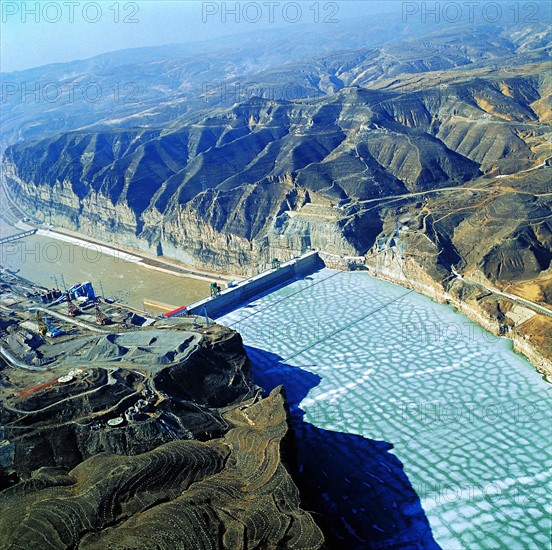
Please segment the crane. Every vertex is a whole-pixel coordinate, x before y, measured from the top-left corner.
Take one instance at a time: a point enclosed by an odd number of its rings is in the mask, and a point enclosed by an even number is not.
[[[96,320],[99,325],[104,326],[111,323],[111,320],[100,310],[98,305],[97,304],[95,309],[96,315]]]

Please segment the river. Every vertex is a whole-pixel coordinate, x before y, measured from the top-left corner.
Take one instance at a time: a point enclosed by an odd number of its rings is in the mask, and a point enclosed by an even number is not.
[[[98,295],[105,294],[105,297],[112,298],[139,309],[143,309],[143,299],[149,299],[175,306],[187,305],[209,295],[209,281],[165,273],[147,267],[137,262],[138,258],[123,254],[110,255],[102,252],[94,245],[81,245],[42,235],[36,235],[0,246],[0,265],[16,272],[20,276],[47,288],[57,287],[63,290],[63,282],[67,288],[75,283],[90,280]],[[2,222],[0,233],[0,237],[19,232]]]

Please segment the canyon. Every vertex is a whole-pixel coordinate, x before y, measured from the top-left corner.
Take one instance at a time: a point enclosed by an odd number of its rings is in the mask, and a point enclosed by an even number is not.
[[[361,270],[451,305],[496,335],[509,337],[543,375],[552,375],[552,134],[550,32],[547,22],[403,25],[392,19],[350,21],[337,31],[289,29],[203,43],[123,50],[84,60],[3,74],[0,149],[2,150],[2,199],[16,206],[34,227],[59,227],[126,249],[139,250],[199,269],[245,277],[314,249],[327,266],[342,271]],[[142,330],[133,344],[132,336],[120,333],[81,341],[82,360],[90,364],[77,392],[68,401],[65,388],[5,367],[0,372],[5,395],[0,410],[2,436],[11,449],[2,456],[10,463],[3,473],[2,507],[9,511],[0,521],[1,538],[7,548],[33,548],[42,546],[36,531],[44,532],[55,547],[187,547],[189,531],[207,547],[319,548],[324,544],[323,519],[306,511],[294,480],[301,479],[285,391],[261,370],[273,391],[265,396],[252,379],[251,366],[239,334],[219,324],[202,331],[185,322]],[[389,459],[408,513],[397,520],[412,541],[422,532],[425,548],[436,546],[416,496],[397,459],[388,457],[386,443],[373,442],[373,449]],[[155,413],[162,417],[98,430],[95,421],[107,422],[123,402],[136,404],[148,378],[164,396]],[[156,330],[183,338],[167,357],[144,355],[155,350]],[[97,84],[105,93],[96,101],[69,93],[77,82],[81,88]],[[279,362],[267,344],[262,350],[248,348],[247,353],[271,365]],[[62,92],[55,102],[44,100],[44,86],[58,82]],[[39,84],[35,101],[25,101],[21,92],[28,81]],[[293,371],[300,384],[315,383],[310,375]],[[367,444],[348,433],[340,445]],[[296,408],[295,429],[309,429]],[[343,525],[332,536],[354,537]],[[324,299],[344,289],[328,287]],[[1,312],[3,331],[12,321]],[[291,338],[280,342],[284,356]]]

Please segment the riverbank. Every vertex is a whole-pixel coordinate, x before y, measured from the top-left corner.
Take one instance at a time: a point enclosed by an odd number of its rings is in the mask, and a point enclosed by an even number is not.
[[[175,260],[157,257],[140,250],[119,246],[114,246],[72,230],[56,228],[52,228],[44,229],[36,226],[38,229],[37,234],[73,244],[87,248],[94,247],[95,251],[115,257],[124,261],[138,263],[146,268],[173,275],[207,281],[212,281],[213,279],[229,281],[242,278],[231,274],[196,269],[191,266]]]
[[[494,335],[507,337],[512,341],[513,349],[528,359],[540,373],[552,380],[552,358],[543,353],[537,344],[531,341],[530,335],[525,334],[516,328],[504,334],[504,325],[490,315],[483,309],[462,301],[435,282],[418,265],[416,270],[408,269],[408,278],[404,272],[404,260],[402,266],[392,263],[397,260],[392,254],[387,256],[367,259],[366,265],[371,275],[413,290],[433,299],[438,303],[449,304]],[[39,235],[67,242],[105,254],[159,272],[180,277],[212,282],[214,280],[222,281],[238,280],[241,278],[225,273],[199,270],[178,261],[154,256],[142,251],[110,245],[72,230],[56,228],[46,229],[37,226]],[[341,269],[348,269],[330,261],[321,253],[320,255],[327,265]],[[364,258],[351,258],[358,264]],[[465,284],[459,277],[456,284]],[[505,300],[509,300],[508,296],[502,295]],[[27,224],[26,227],[36,227]],[[482,285],[482,289],[488,289]]]
[[[1,247],[0,262],[7,270],[45,288],[66,288],[78,282],[91,281],[98,294],[141,310],[144,309],[144,300],[151,300],[185,306],[209,295],[210,282],[224,280],[220,274],[193,273],[178,266],[168,266],[159,261],[136,254],[127,249],[122,250],[94,239],[83,238],[79,235],[57,232],[41,227],[40,231],[31,236],[7,243]]]

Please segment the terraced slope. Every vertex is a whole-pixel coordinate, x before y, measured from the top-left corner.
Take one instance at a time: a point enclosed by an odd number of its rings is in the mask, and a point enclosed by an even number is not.
[[[43,548],[46,540],[50,548],[154,548],[172,550],[176,548],[284,548],[314,549],[322,547],[323,537],[311,516],[299,508],[299,494],[281,461],[281,442],[288,429],[284,398],[279,387],[268,398],[224,414],[232,427],[224,437],[204,443],[196,441],[173,441],[136,457],[102,454],[89,458],[69,472],[41,469],[29,480],[4,491],[0,496],[0,505],[4,511],[0,520],[0,548],[26,549]]]

